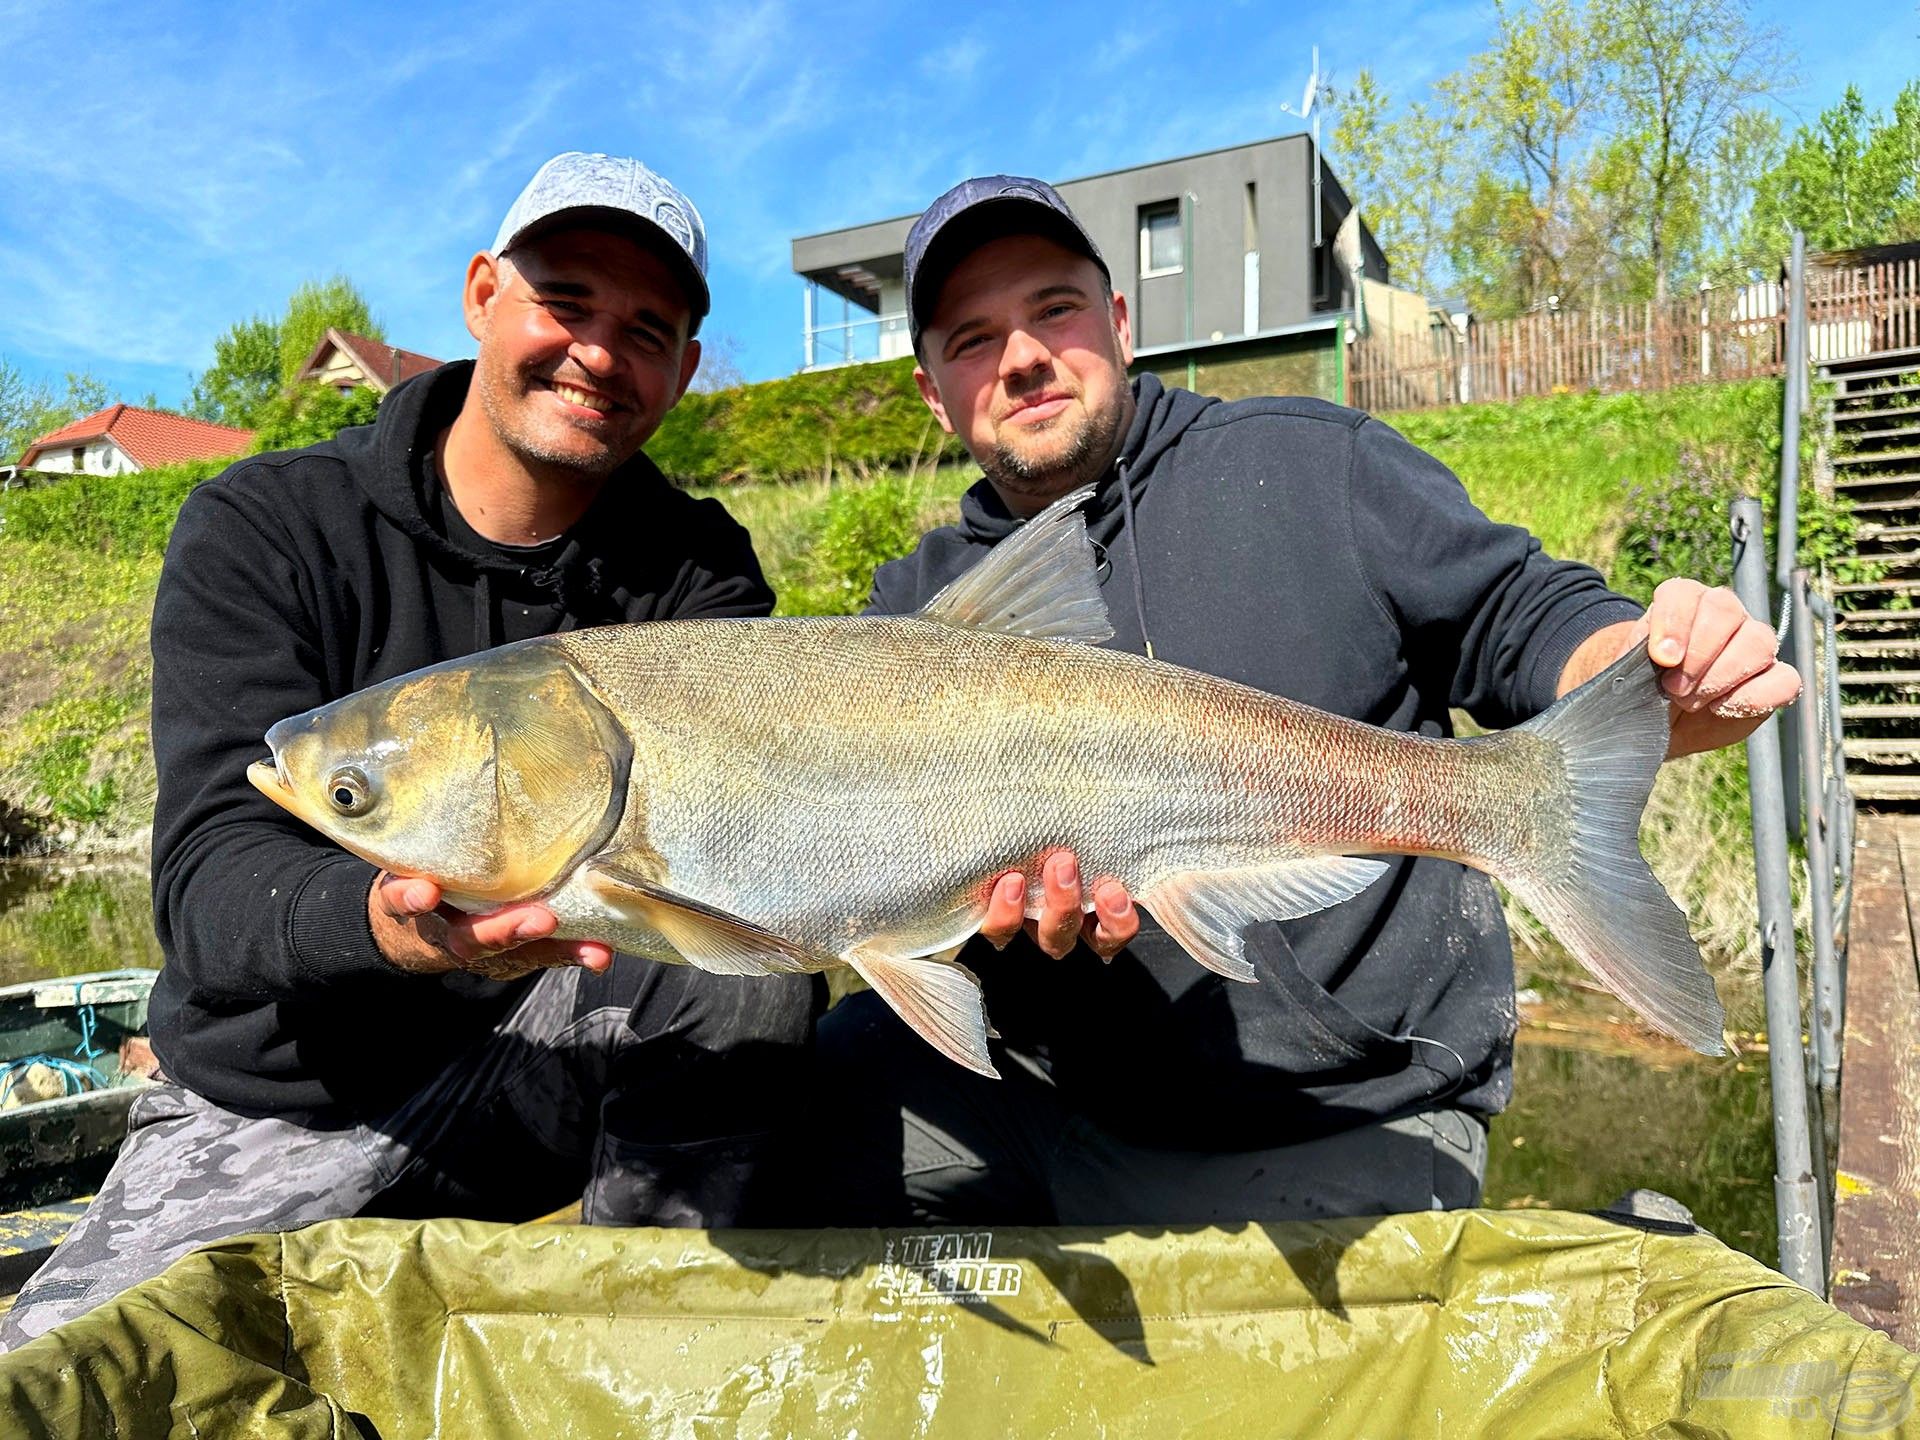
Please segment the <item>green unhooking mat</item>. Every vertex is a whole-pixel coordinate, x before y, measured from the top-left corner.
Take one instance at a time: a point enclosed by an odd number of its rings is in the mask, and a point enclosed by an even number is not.
[[[1605,1437],[1920,1435],[1913,1413],[1920,1359],[1708,1236],[1642,1232],[1578,1214],[1468,1212],[1171,1232],[1060,1230],[693,1232],[355,1220],[210,1246],[116,1301],[0,1359],[0,1416],[8,1436],[323,1436],[406,1437],[1069,1436]]]

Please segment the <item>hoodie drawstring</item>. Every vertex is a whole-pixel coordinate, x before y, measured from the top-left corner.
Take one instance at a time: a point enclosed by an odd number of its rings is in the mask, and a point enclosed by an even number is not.
[[[1128,461],[1124,458],[1117,463],[1116,479],[1121,491],[1123,510],[1123,523],[1132,562],[1132,587],[1146,658],[1156,658],[1147,625],[1141,557],[1138,549],[1134,518],[1134,505],[1128,472]]]
[[[476,653],[493,647],[493,608],[491,594],[490,577],[485,569],[480,569],[476,575],[473,643]]]

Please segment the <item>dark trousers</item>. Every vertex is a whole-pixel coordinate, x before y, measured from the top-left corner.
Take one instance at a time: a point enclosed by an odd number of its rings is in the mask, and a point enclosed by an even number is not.
[[[525,1220],[580,1200],[587,1223],[720,1226],[751,1218],[772,1137],[809,1093],[811,1033],[821,991],[813,977],[739,978],[620,956],[605,976],[570,967],[544,972],[491,1034],[394,1111],[357,1124],[321,1129],[282,1118],[241,1116],[177,1085],[159,1084],[134,1101],[127,1140],[98,1197],[0,1325],[0,1349],[10,1349],[155,1274],[198,1245],[241,1233],[283,1230],[354,1215]]]
[[[869,991],[845,999],[819,1023],[821,1120],[798,1135],[783,1166],[794,1188],[806,1190],[813,1223],[840,1225],[1167,1225],[1289,1220],[1469,1207],[1479,1203],[1486,1158],[1487,1122],[1463,1110],[1439,1109],[1362,1126],[1297,1144],[1247,1151],[1197,1151],[1135,1142],[1092,1120],[1062,1096],[1038,1061],[1005,1044],[993,1047],[1000,1080],[974,1075],[937,1054]]]

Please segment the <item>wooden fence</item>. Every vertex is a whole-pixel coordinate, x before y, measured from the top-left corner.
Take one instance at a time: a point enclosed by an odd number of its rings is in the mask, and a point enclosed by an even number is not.
[[[1869,265],[1811,266],[1807,274],[1809,358],[1815,363],[1920,348],[1920,260],[1911,258]]]
[[[1348,403],[1369,411],[1390,411],[1559,393],[1663,389],[1674,385],[1779,374],[1784,363],[1787,305],[1783,285],[1765,282],[1740,287],[1699,291],[1664,302],[1542,312],[1507,320],[1468,323],[1464,335],[1454,323],[1437,318],[1427,330],[1391,335],[1378,330],[1355,341],[1350,352]],[[1920,262],[1906,260],[1867,265],[1808,268],[1808,355],[1816,363],[1920,345]]]

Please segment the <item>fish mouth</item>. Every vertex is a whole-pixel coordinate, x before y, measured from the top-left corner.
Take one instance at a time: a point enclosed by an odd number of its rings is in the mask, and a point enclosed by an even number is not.
[[[276,751],[272,761],[257,761],[248,765],[246,775],[251,784],[261,793],[271,800],[296,814],[300,813],[296,807],[294,791],[285,774],[283,763]]]

